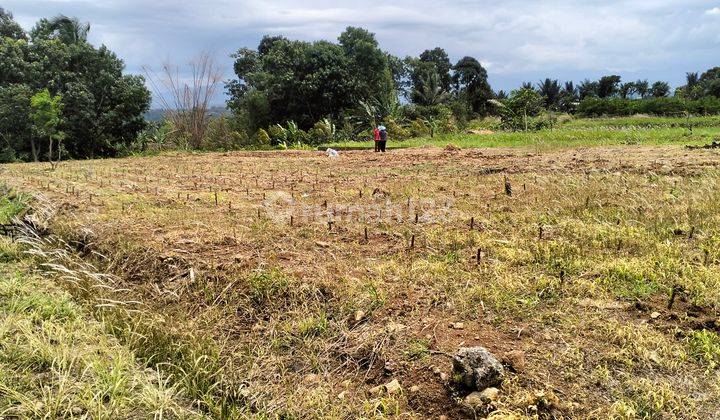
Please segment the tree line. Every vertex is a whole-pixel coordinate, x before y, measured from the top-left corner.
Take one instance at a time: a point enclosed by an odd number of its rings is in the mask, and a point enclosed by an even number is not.
[[[146,125],[143,115],[148,110],[151,98],[143,77],[123,74],[124,62],[104,46],[96,48],[87,42],[90,25],[65,16],[39,20],[28,33],[14,20],[12,14],[0,8],[0,161],[55,161],[61,158],[85,158],[115,156],[131,146]]]
[[[337,42],[322,41],[310,42],[291,40],[281,36],[265,36],[256,49],[242,48],[233,55],[236,78],[226,84],[229,97],[228,106],[237,118],[237,122],[251,132],[271,127],[282,136],[283,131],[276,128],[292,122],[300,129],[330,132],[340,126],[346,131],[366,130],[372,125],[392,118],[411,114],[419,118],[430,119],[448,113],[464,118],[487,114],[488,100],[495,96],[487,80],[487,72],[478,60],[472,57],[464,57],[453,65],[443,48],[428,49],[416,57],[399,58],[382,50],[373,34],[363,28],[349,27],[338,38]],[[336,121],[335,128],[330,128],[322,121]],[[401,99],[412,105],[401,106]]]
[[[310,42],[291,40],[281,36],[265,36],[256,49],[242,48],[233,55],[236,78],[228,83],[229,107],[233,112],[238,129],[246,131],[245,141],[258,144],[281,143],[291,141],[326,142],[336,136],[347,138],[363,137],[368,128],[379,122],[388,126],[394,138],[433,134],[439,131],[453,131],[466,125],[469,120],[494,115],[501,116],[503,129],[538,129],[552,125],[557,113],[579,114],[585,116],[647,114],[663,115],[720,113],[720,67],[701,73],[687,73],[687,84],[673,91],[668,82],[641,80],[624,82],[619,75],[607,75],[595,80],[586,79],[578,84],[547,78],[535,84],[527,82],[512,92],[494,91],[488,82],[487,71],[477,59],[467,56],[453,64],[445,50],[439,47],[426,50],[416,57],[397,57],[382,50],[373,34],[362,28],[349,27],[333,42],[324,41]]]
[[[23,30],[8,11],[0,10],[0,162],[114,156],[144,149],[150,144],[193,149],[231,149],[243,147],[299,147],[332,141],[366,138],[372,126],[384,124],[393,139],[462,131],[470,121],[491,116],[499,117],[500,128],[512,130],[539,129],[554,125],[560,113],[588,116],[646,114],[666,115],[720,113],[720,66],[700,73],[688,73],[685,85],[673,90],[666,81],[624,81],[617,74],[577,83],[548,78],[535,83],[527,82],[509,92],[492,90],[487,71],[476,57],[466,56],[453,63],[442,47],[428,49],[415,56],[398,57],[383,50],[372,32],[359,27],[349,27],[334,41],[299,41],[280,36],[265,35],[256,48],[241,48],[232,55],[234,78],[223,83],[218,64],[205,52],[189,66],[193,81],[185,82],[178,67],[166,63],[160,75],[146,71],[149,83],[156,91],[155,100],[165,108],[165,122],[148,124],[144,117],[152,100],[143,76],[124,74],[124,62],[104,46],[97,48],[86,42],[90,25],[65,16],[39,20],[29,33]],[[210,101],[221,86],[226,87],[228,112],[213,117]]]

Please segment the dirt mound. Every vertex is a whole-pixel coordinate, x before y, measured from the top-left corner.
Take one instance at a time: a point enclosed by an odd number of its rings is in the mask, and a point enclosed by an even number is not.
[[[467,131],[468,134],[479,135],[490,135],[495,133],[494,131],[485,129],[472,129]]]
[[[686,146],[686,148],[691,150],[700,149],[716,149],[720,148],[720,140],[713,140],[710,144],[699,146]]]

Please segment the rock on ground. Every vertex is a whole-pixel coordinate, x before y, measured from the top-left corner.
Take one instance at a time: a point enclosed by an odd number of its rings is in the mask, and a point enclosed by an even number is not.
[[[458,380],[460,385],[467,390],[474,391],[481,391],[487,388],[500,385],[502,381],[504,373],[504,368],[497,358],[491,354],[488,350],[483,347],[472,347],[470,348],[461,348],[453,358],[453,367],[454,375]]]
[[[465,403],[471,407],[476,408],[485,406],[497,400],[499,396],[499,389],[492,387],[487,388],[481,392],[475,391],[471,393],[465,397]]]

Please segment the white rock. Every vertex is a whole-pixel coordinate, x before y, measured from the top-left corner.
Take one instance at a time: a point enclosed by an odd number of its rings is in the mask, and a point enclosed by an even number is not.
[[[393,379],[392,381],[384,385],[387,392],[389,395],[393,395],[401,392],[402,388],[398,380],[397,379]]]
[[[492,402],[497,400],[499,396],[500,390],[494,387],[489,387],[491,388],[487,388],[480,393],[480,397],[482,398],[484,402]]]

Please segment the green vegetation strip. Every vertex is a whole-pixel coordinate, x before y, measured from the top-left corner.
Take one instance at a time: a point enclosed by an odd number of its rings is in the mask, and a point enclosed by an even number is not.
[[[689,130],[685,128],[619,129],[606,128],[590,129],[590,124],[584,127],[570,126],[555,130],[546,130],[534,132],[497,132],[490,134],[446,134],[438,135],[433,138],[425,137],[399,141],[390,141],[387,148],[444,147],[450,144],[462,148],[523,147],[539,148],[544,150],[561,148],[624,145],[690,145],[695,146],[707,144],[720,137],[720,128],[714,127]],[[319,148],[323,150],[327,148],[342,149],[373,149],[373,142],[349,142],[327,143]]]

